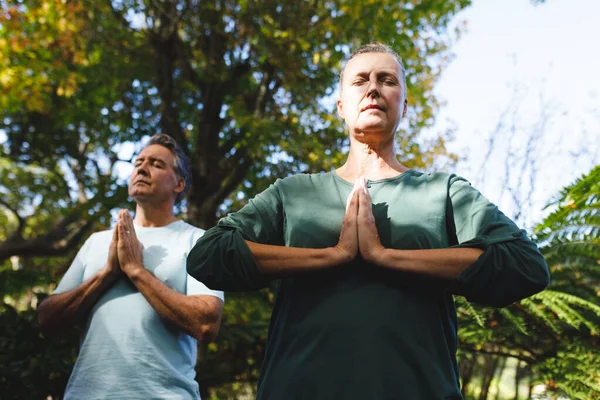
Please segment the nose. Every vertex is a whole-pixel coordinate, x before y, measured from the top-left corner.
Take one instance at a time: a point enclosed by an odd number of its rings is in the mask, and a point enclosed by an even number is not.
[[[137,166],[136,169],[135,173],[144,176],[148,176],[148,172],[146,168],[147,166],[146,162],[143,162]]]
[[[376,80],[370,80],[367,89],[367,97],[374,97],[376,98],[380,96],[379,88],[378,88]]]

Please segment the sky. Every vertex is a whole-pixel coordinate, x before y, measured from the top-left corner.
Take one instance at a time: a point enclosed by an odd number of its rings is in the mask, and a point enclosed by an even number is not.
[[[600,162],[600,25],[597,18],[600,13],[600,0],[549,0],[535,7],[527,0],[474,0],[472,6],[458,14],[452,23],[456,25],[466,21],[466,29],[452,48],[455,57],[445,69],[434,92],[445,103],[437,117],[437,129],[452,127],[456,128],[455,139],[449,147],[467,159],[456,165],[456,173],[470,180],[488,198],[513,215],[516,210],[506,189],[502,195],[502,181],[509,175],[512,187],[530,202],[524,222],[530,225],[546,214],[542,209],[560,188],[572,182]],[[536,159],[536,172],[531,184],[530,175],[521,163],[528,139],[534,132],[539,135],[530,157]],[[500,121],[506,126],[498,131],[493,154],[487,154],[488,139]],[[516,154],[506,161],[509,152]]]

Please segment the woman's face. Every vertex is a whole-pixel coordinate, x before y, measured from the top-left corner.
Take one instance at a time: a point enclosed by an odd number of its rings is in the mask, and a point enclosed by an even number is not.
[[[394,134],[401,119],[405,115],[407,104],[405,92],[402,86],[402,71],[400,65],[392,55],[384,53],[365,53],[354,57],[347,65],[344,71],[340,98],[337,102],[338,113],[345,121],[351,134],[360,134],[367,135],[378,134],[386,136]]]

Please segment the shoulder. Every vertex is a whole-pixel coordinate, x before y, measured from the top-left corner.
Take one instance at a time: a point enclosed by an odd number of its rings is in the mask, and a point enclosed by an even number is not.
[[[298,187],[311,186],[319,185],[330,180],[334,178],[333,172],[323,172],[321,173],[315,173],[311,174],[307,173],[293,175],[283,178],[277,179],[273,185],[279,190],[285,191],[287,189],[292,188],[297,189]]]
[[[180,235],[191,238],[192,241],[194,242],[200,238],[206,231],[202,229],[182,220],[181,220],[174,223],[174,228]]]
[[[92,233],[85,241],[79,250],[78,255],[79,257],[83,257],[92,256],[98,252],[101,252],[108,248],[112,240],[113,230],[105,230]]]
[[[442,188],[447,188],[458,178],[455,174],[446,172],[423,172],[415,170],[410,170],[405,173],[408,174],[408,181],[412,182],[416,184],[426,184],[427,187],[434,186],[439,186]]]
[[[417,180],[426,183],[434,185],[438,185],[449,188],[455,185],[460,187],[461,186],[467,186],[472,187],[472,184],[465,178],[454,173],[446,172],[434,172],[424,173],[426,172],[413,171],[411,179]]]
[[[113,229],[109,229],[111,230],[105,230],[92,233],[88,239],[86,241],[84,245],[85,246],[93,245],[93,244],[109,242],[112,240],[113,233]]]

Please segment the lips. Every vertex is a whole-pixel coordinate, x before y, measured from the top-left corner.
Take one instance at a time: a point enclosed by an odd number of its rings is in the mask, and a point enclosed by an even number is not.
[[[133,185],[141,184],[150,185],[148,182],[142,180],[138,180],[136,181],[135,181]]]
[[[374,109],[382,111],[384,111],[386,110],[382,107],[376,104],[371,104],[363,108],[361,112],[364,111],[371,110],[369,109]]]

